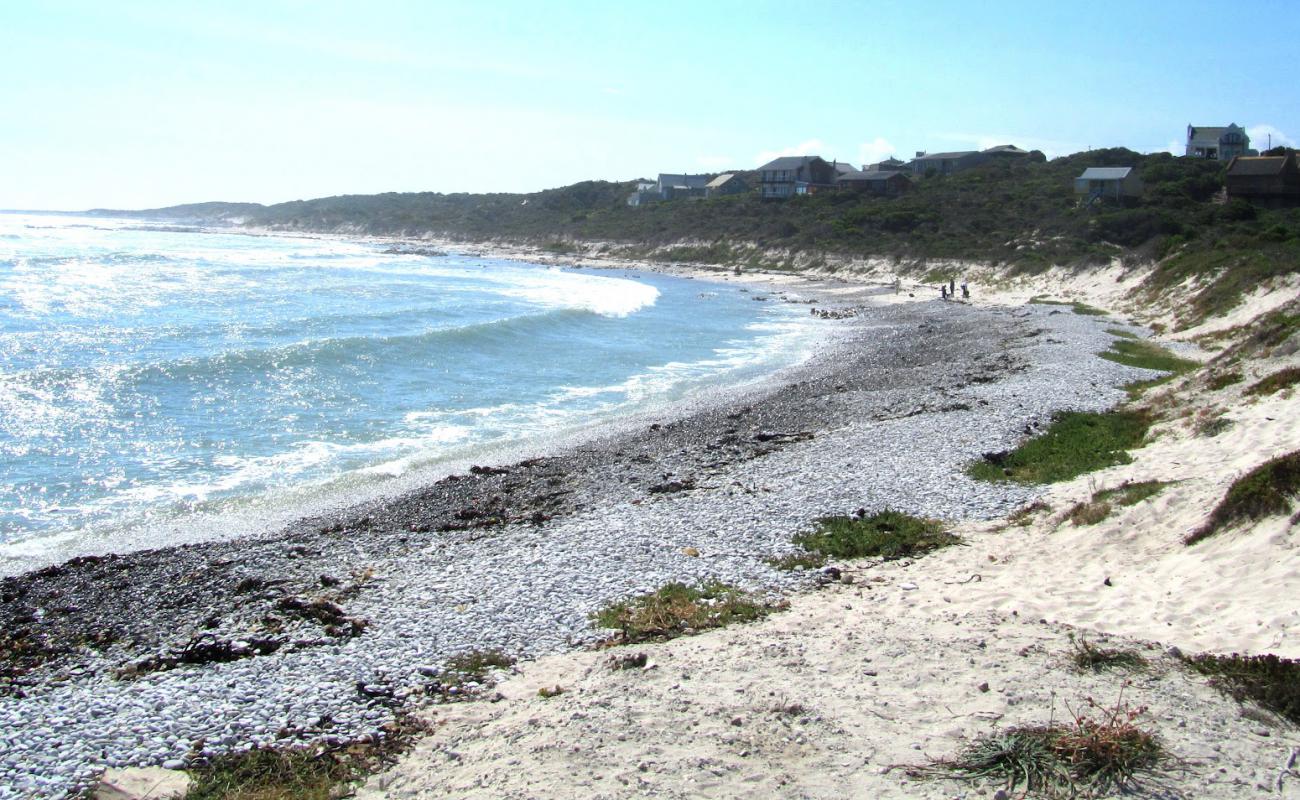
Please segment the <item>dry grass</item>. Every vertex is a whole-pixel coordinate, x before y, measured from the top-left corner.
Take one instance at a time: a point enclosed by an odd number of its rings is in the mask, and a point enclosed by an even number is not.
[[[670,583],[651,593],[613,604],[591,616],[595,624],[602,628],[618,629],[619,633],[611,643],[622,644],[663,640],[737,623],[760,619],[785,604],[771,605],[737,588],[715,581],[694,588],[680,583]]]

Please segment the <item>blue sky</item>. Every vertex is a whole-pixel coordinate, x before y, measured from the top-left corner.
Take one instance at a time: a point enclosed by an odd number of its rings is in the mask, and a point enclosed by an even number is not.
[[[1187,123],[1247,125],[1259,145],[1300,141],[1300,15],[1296,2],[1009,2],[741,2],[732,0],[564,2],[126,2],[6,2],[0,9],[0,208],[147,207],[208,200],[273,202],[345,193],[396,191],[531,191],[589,179],[628,179],[657,173],[752,168],[775,154],[806,152],[855,163],[888,155],[1013,143],[1058,155],[1092,147],[1123,145],[1141,151],[1163,150],[1182,141]]]

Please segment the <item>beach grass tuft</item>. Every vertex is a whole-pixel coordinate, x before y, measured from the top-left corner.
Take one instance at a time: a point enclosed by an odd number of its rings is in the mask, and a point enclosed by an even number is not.
[[[1043,433],[1028,440],[1011,451],[984,454],[983,459],[969,466],[968,475],[979,480],[1040,484],[1066,481],[1085,473],[1114,465],[1130,463],[1132,459],[1126,451],[1141,444],[1151,424],[1149,417],[1142,411],[1116,410],[1107,412],[1061,412],[1053,416],[1051,423]]]
[[[1219,391],[1230,386],[1240,383],[1243,379],[1242,373],[1235,371],[1230,371],[1217,374],[1210,378],[1207,382],[1207,388],[1212,391]]]
[[[1081,672],[1098,672],[1111,669],[1123,669],[1137,671],[1145,669],[1149,662],[1133,649],[1105,648],[1088,641],[1086,637],[1075,637],[1072,632],[1069,637],[1071,648],[1069,659],[1074,668]]]
[[[1296,724],[1300,724],[1300,660],[1281,658],[1272,654],[1249,656],[1237,654],[1223,655],[1209,653],[1184,658],[1184,662],[1193,670],[1210,677],[1212,685],[1240,702],[1250,701]]]
[[[1145,713],[1145,708],[1132,708],[1120,702],[1110,709],[1101,709],[1089,698],[1087,705],[1102,712],[1096,720],[1079,712],[1070,722],[1016,726],[979,737],[953,759],[935,762],[933,768],[918,770],[919,774],[948,774],[967,779],[997,781],[1012,792],[1023,791],[1028,796],[1051,798],[1071,798],[1094,796],[1126,790],[1140,772],[1154,768],[1168,757],[1165,749],[1153,733],[1140,727],[1136,720]]]
[[[1300,450],[1272,459],[1256,467],[1234,481],[1223,498],[1211,513],[1207,521],[1184,540],[1187,545],[1195,544],[1238,522],[1260,519],[1290,512],[1293,498],[1300,496]]]
[[[216,756],[194,764],[188,770],[193,781],[183,800],[329,800],[350,794],[349,787],[394,761],[396,757],[410,749],[417,738],[428,730],[428,726],[412,717],[404,716],[386,726],[385,734],[356,741],[298,747],[262,747]]]
[[[610,643],[623,644],[664,640],[732,624],[758,620],[785,604],[772,605],[745,591],[718,581],[714,581],[698,586],[690,586],[676,582],[667,584],[655,591],[612,604],[592,615],[592,620],[598,627],[619,630],[618,636]]]
[[[861,512],[852,516],[833,516],[820,519],[813,531],[799,534],[794,537],[794,542],[809,551],[829,557],[846,559],[869,557],[878,557],[887,560],[918,556],[949,545],[960,543],[960,539],[946,531],[942,522],[918,517],[887,509],[870,515]]]
[[[1264,396],[1271,395],[1300,383],[1300,367],[1288,367],[1267,376],[1253,384],[1245,390],[1245,395]]]
[[[1116,487],[1094,492],[1088,501],[1077,504],[1066,515],[1075,526],[1091,525],[1099,523],[1108,517],[1116,506],[1125,507],[1134,505],[1161,492],[1170,483],[1154,480],[1138,482],[1125,482]]]

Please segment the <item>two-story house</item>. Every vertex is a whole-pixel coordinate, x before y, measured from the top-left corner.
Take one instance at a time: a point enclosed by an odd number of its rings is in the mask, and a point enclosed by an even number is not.
[[[1250,138],[1244,129],[1234,123],[1224,127],[1193,126],[1189,124],[1187,130],[1187,141],[1185,155],[1189,157],[1212,160],[1228,161],[1237,156],[1252,156],[1257,154],[1250,149]]]
[[[627,198],[627,205],[638,206],[661,201],[693,197],[705,197],[706,187],[714,176],[707,174],[674,174],[660,173],[656,183],[643,182],[638,184],[636,191]]]
[[[766,199],[781,199],[794,196],[813,193],[821,189],[834,188],[838,172],[832,164],[817,156],[789,156],[775,159],[759,168],[762,197]]]

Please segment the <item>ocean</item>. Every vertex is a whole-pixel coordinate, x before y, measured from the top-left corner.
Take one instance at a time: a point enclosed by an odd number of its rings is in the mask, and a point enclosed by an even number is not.
[[[652,413],[725,387],[757,381],[807,356],[823,325],[800,305],[767,301],[760,290],[633,270],[564,269],[452,251],[444,255],[388,252],[388,243],[179,229],[126,220],[0,213],[0,574],[79,554],[171,544],[257,532],[307,514],[413,487],[471,462],[496,463],[545,449],[598,426]]]

